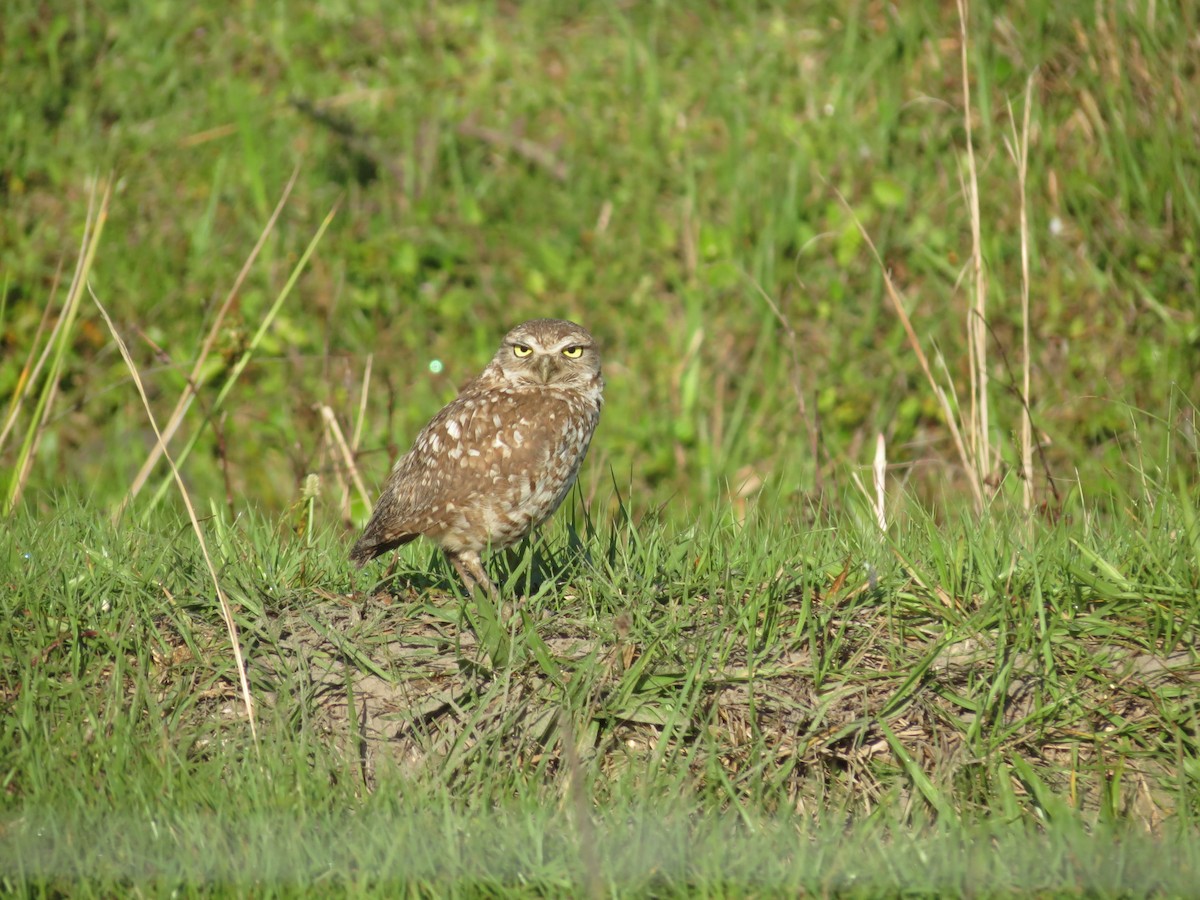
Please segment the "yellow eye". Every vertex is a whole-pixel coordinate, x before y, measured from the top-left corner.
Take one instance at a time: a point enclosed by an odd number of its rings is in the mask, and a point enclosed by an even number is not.
[[[529,347],[524,345],[516,344],[513,348],[514,355],[519,358],[526,358],[532,354],[532,349]]]
[[[563,356],[569,359],[576,359],[582,357],[583,348],[580,346],[573,346],[562,349]]]

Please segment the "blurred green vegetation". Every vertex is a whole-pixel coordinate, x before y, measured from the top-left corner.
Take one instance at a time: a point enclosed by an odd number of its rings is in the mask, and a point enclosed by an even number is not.
[[[604,345],[609,403],[583,479],[593,485],[615,474],[642,508],[695,509],[757,478],[770,501],[801,508],[819,483],[847,485],[847,467],[868,463],[876,431],[885,434],[894,471],[917,496],[942,501],[965,494],[951,443],[853,219],[863,222],[904,294],[921,340],[966,396],[968,210],[960,186],[965,142],[955,5],[862,3],[320,3],[301,10],[287,4],[59,3],[5,5],[0,103],[1,397],[13,393],[43,314],[63,301],[94,179],[115,179],[116,191],[90,283],[131,345],[161,417],[174,406],[209,325],[296,167],[299,181],[223,326],[182,434],[203,433],[185,473],[196,495],[278,510],[297,499],[306,474],[333,475],[333,451],[317,404],[328,404],[351,433],[370,356],[373,366],[359,455],[371,488],[425,420],[483,365],[503,332],[525,317],[560,315],[585,323]],[[1000,476],[1011,476],[1020,417],[1020,267],[1017,174],[1004,145],[1028,77],[1035,77],[1028,195],[1032,249],[1033,415],[1060,490],[1134,485],[1144,466],[1195,464],[1194,411],[1200,368],[1197,242],[1200,238],[1200,89],[1194,4],[1024,1],[973,5],[969,49],[992,345],[994,441],[1002,450]],[[26,503],[50,508],[55,486],[78,481],[99,502],[118,502],[153,445],[144,410],[95,306],[85,296],[60,391],[30,475]],[[200,420],[328,211],[336,217],[212,428]],[[795,355],[764,292],[795,330]],[[816,459],[796,391],[820,439]]]

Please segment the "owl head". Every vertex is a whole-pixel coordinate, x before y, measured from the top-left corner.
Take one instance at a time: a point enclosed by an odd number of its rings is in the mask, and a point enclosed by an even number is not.
[[[514,385],[571,387],[577,389],[598,387],[600,383],[600,360],[595,341],[587,330],[573,322],[555,319],[538,319],[524,322],[511,330],[503,340],[489,367],[494,370],[498,369],[505,383]]]

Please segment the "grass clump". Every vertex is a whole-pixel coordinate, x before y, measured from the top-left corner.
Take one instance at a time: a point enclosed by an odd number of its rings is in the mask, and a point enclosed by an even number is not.
[[[338,532],[295,538],[260,518],[208,519],[256,698],[260,748],[256,753],[210,581],[180,522],[163,516],[146,528],[101,526],[70,497],[52,523],[19,516],[6,550],[10,633],[3,655],[6,884],[189,886],[286,894],[324,884],[357,895],[408,885],[417,890],[702,892],[887,890],[962,891],[983,884],[1044,891],[1182,890],[1196,872],[1197,751],[1195,566],[1181,546],[1180,502],[1167,496],[1130,544],[1119,529],[1063,529],[1025,545],[1020,523],[911,523],[881,547],[874,533],[829,528],[800,533],[782,519],[706,526],[672,539],[657,525],[604,520],[578,536],[562,527],[496,565],[502,581],[528,595],[517,618],[499,627],[462,598],[430,547],[409,548],[388,589],[353,581]],[[506,628],[503,664],[490,652],[493,627]]]

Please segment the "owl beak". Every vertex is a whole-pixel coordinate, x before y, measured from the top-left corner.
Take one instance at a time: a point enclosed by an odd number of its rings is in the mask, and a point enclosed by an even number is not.
[[[542,355],[535,362],[534,368],[543,383],[549,383],[554,371],[554,358],[548,355]]]

